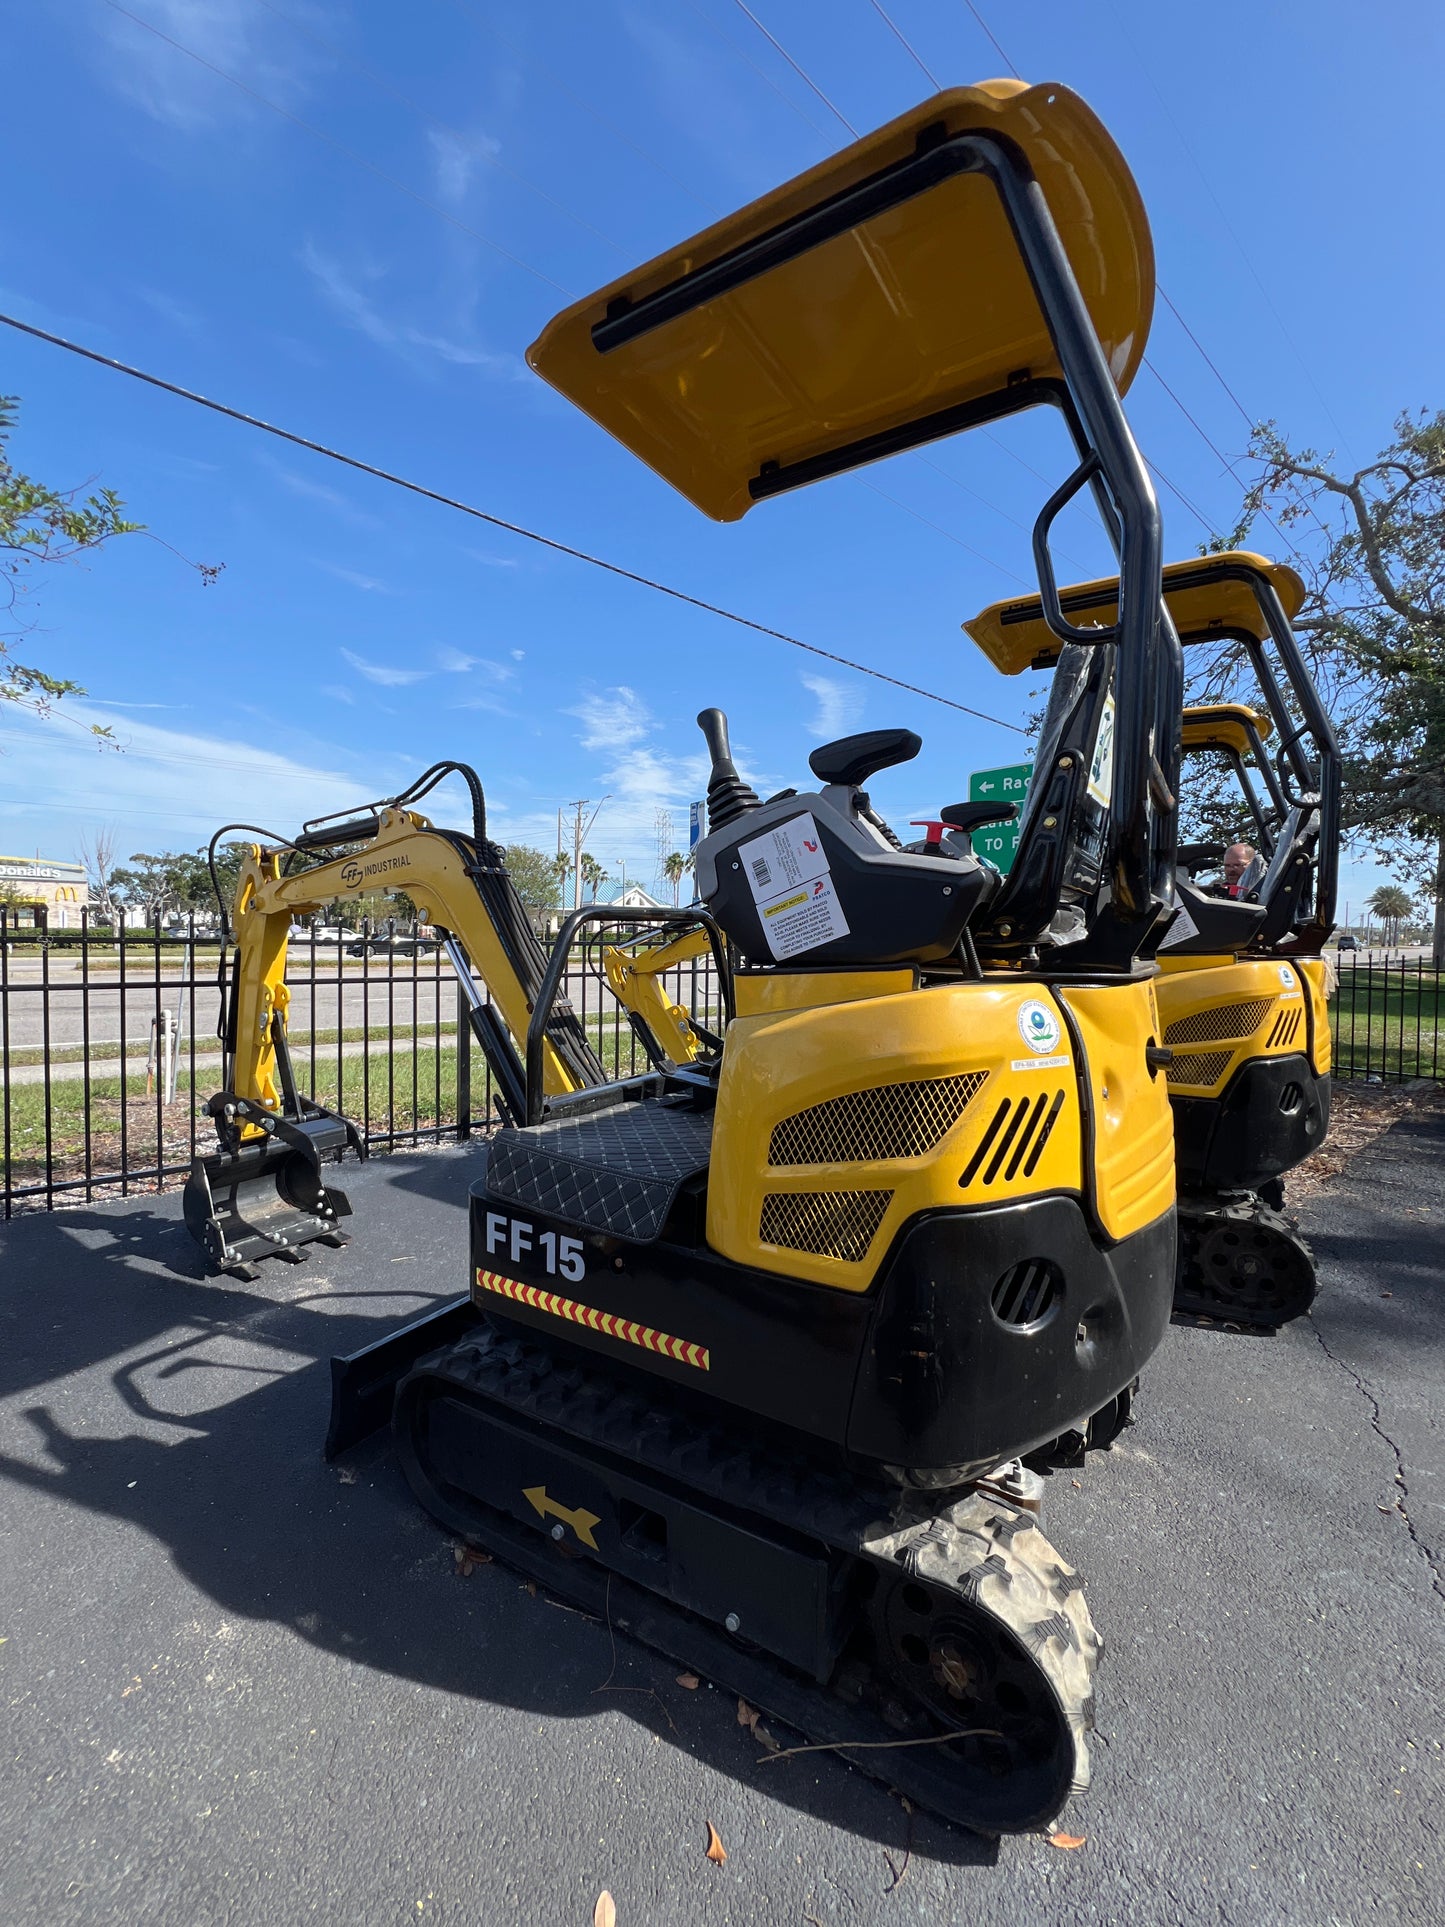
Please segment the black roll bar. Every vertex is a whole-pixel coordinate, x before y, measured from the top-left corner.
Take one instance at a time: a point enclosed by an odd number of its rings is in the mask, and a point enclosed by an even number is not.
[[[723,932],[708,911],[697,907],[650,908],[592,904],[575,909],[564,922],[557,938],[529,1018],[526,1042],[526,1124],[540,1124],[545,1113],[544,1046],[548,1024],[570,961],[572,941],[579,927],[592,923],[652,927],[701,926],[706,930],[718,974],[725,1024],[734,1016],[732,979]]]
[[[941,125],[921,134],[915,152],[640,299],[618,298],[592,330],[593,346],[604,355],[958,175],[980,173],[993,180],[1064,375],[1064,388],[1024,372],[1000,394],[950,408],[789,465],[768,464],[749,485],[756,500],[1046,400],[1062,405],[1087,479],[1093,486],[1119,560],[1117,706],[1114,788],[1105,865],[1110,886],[1105,907],[1085,943],[1100,959],[1136,956],[1172,897],[1177,827],[1178,706],[1167,705],[1183,688],[1177,638],[1162,635],[1162,531],[1157,497],[1123,411],[1119,394],[1042,189],[1021,149],[999,134],[970,131],[949,135]],[[1061,866],[1052,863],[1032,886],[1041,900],[1052,889],[1054,901],[1027,907],[1047,921],[1061,892]]]

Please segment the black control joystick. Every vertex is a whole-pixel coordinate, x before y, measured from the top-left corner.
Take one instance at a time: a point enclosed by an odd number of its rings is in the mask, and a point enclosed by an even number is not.
[[[706,740],[711,759],[711,770],[707,792],[709,832],[715,833],[748,811],[759,807],[759,796],[740,776],[731,756],[727,718],[719,708],[708,708],[699,713],[696,721]]]

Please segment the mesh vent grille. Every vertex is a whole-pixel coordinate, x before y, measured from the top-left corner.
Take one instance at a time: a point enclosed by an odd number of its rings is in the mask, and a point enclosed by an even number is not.
[[[1267,1041],[1267,1048],[1279,1048],[1292,1044],[1302,1024],[1304,1015],[1303,1008],[1298,1006],[1291,1009],[1284,1009],[1277,1018]]]
[[[887,1190],[822,1193],[771,1193],[764,1196],[759,1237],[769,1244],[853,1263],[864,1259],[894,1194]]]
[[[857,1091],[819,1104],[780,1121],[772,1131],[768,1155],[769,1165],[823,1165],[920,1156],[935,1147],[954,1125],[989,1076],[981,1071]]]
[[[1184,1085],[1196,1087],[1213,1086],[1230,1062],[1233,1052],[1228,1050],[1214,1052],[1198,1053],[1176,1058],[1165,1070],[1168,1085]]]
[[[1166,1032],[1164,1042],[1171,1045],[1209,1042],[1225,1038],[1244,1038],[1253,1033],[1273,1006],[1274,998],[1263,997],[1194,1013],[1171,1024]]]

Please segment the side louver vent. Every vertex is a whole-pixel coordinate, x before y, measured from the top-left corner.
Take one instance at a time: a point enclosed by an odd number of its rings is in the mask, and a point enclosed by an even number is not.
[[[1063,1280],[1057,1266],[1047,1259],[1031,1258],[1009,1268],[998,1280],[991,1295],[992,1308],[1000,1323],[1017,1330],[1037,1328],[1048,1318],[1061,1294]]]
[[[1063,1089],[1053,1093],[1043,1092],[1034,1097],[1002,1100],[960,1178],[960,1188],[968,1188],[977,1180],[986,1187],[1002,1175],[1010,1181],[1022,1170],[1024,1177],[1033,1176],[1064,1103]]]
[[[759,1236],[764,1243],[856,1264],[864,1258],[893,1198],[890,1190],[821,1193],[771,1193],[764,1196]]]
[[[1297,1006],[1281,1011],[1272,1028],[1267,1041],[1267,1048],[1279,1048],[1292,1044],[1302,1024],[1304,1015],[1303,1008]]]
[[[921,1156],[936,1146],[956,1123],[989,1076],[981,1071],[860,1090],[821,1103],[782,1120],[772,1128],[767,1162],[772,1166],[826,1165]]]
[[[1171,1024],[1165,1034],[1164,1043],[1182,1045],[1210,1042],[1226,1038],[1245,1038],[1255,1031],[1273,1006],[1274,1000],[1268,996],[1196,1012]]]
[[[1231,1049],[1213,1052],[1200,1052],[1176,1057],[1166,1070],[1167,1084],[1172,1087],[1176,1085],[1202,1088],[1214,1085],[1234,1055]]]

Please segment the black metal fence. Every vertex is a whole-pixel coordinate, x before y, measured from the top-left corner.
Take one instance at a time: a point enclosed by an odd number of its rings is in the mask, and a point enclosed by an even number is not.
[[[83,912],[81,929],[38,932],[0,906],[0,1215],[167,1187],[187,1176],[193,1155],[215,1148],[214,1129],[204,1103],[221,1085],[219,939],[191,921],[180,930],[95,928]],[[496,1125],[491,1074],[467,1019],[467,999],[443,950],[398,934],[394,925],[363,926],[339,944],[293,935],[288,958],[288,1029],[298,1085],[305,1095],[352,1118],[369,1148],[380,1151],[484,1133]],[[608,1072],[622,1076],[646,1069],[646,1058],[599,968],[600,935],[594,931],[575,946],[564,989]],[[703,1024],[716,1023],[717,987],[709,959],[700,959],[666,974],[669,994]]]
[[[1423,1078],[1445,1081],[1445,975],[1427,958],[1368,952],[1342,955],[1339,960],[1338,984],[1332,1004],[1334,1071],[1338,1078],[1393,1083]]]

